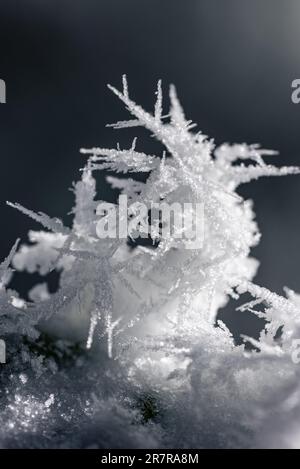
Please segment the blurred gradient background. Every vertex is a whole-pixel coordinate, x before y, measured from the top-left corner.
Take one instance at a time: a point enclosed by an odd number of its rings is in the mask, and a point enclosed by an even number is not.
[[[153,109],[156,81],[162,77],[166,96],[165,107],[166,111],[168,83],[175,83],[187,116],[206,134],[215,138],[216,143],[229,142],[261,143],[263,147],[279,150],[280,156],[273,157],[279,165],[300,165],[300,106],[291,103],[291,81],[300,77],[300,0],[0,0],[0,77],[7,83],[7,105],[0,104],[0,148],[1,162],[0,185],[0,256],[5,257],[17,237],[25,239],[29,229],[39,229],[38,225],[5,205],[6,200],[17,201],[29,208],[59,217],[69,224],[71,219],[67,214],[73,206],[72,194],[68,189],[73,181],[79,178],[79,168],[83,166],[83,158],[78,151],[80,147],[130,145],[133,137],[139,134],[138,149],[148,151],[155,149],[155,143],[145,132],[133,130],[115,131],[104,125],[128,117],[120,102],[106,88],[107,82],[120,87],[122,73],[127,73],[132,97],[147,109]],[[263,236],[260,244],[252,253],[262,262],[256,282],[280,293],[285,285],[300,292],[300,176],[263,179],[241,188],[242,196],[254,199],[257,218]],[[243,332],[245,317],[239,317],[239,328]],[[106,191],[99,177],[99,195]],[[232,312],[226,312],[228,323],[233,319]]]

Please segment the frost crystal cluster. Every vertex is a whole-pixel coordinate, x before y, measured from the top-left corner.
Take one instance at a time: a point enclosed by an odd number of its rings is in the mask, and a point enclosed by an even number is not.
[[[136,139],[129,150],[97,148],[80,150],[88,158],[80,181],[74,185],[75,201],[73,227],[69,228],[42,213],[35,213],[17,204],[9,204],[42,224],[44,230],[29,232],[29,244],[18,247],[18,241],[0,267],[0,334],[7,346],[7,365],[1,365],[0,405],[1,409],[0,443],[1,447],[81,447],[106,448],[155,447],[159,448],[300,447],[300,367],[292,359],[295,343],[300,337],[300,296],[289,290],[286,299],[252,283],[258,263],[248,255],[260,238],[251,203],[236,193],[238,186],[263,176],[276,176],[300,173],[297,167],[277,168],[266,163],[263,158],[274,153],[252,145],[241,144],[216,146],[201,132],[193,133],[194,124],[186,119],[173,86],[170,87],[170,112],[163,116],[162,89],[158,82],[154,114],[149,114],[130,99],[125,75],[122,92],[108,86],[134,117],[111,125],[117,129],[144,126],[165,147],[161,155],[148,155],[137,150]],[[158,225],[156,238],[147,243],[124,239],[98,238],[96,230],[98,220],[95,174],[98,170],[120,173],[118,177],[109,175],[106,180],[137,207],[139,203],[201,203],[204,207],[204,241],[202,249],[187,249],[174,233],[162,239]],[[218,311],[232,298],[236,299],[245,294],[253,297],[239,309],[241,315],[246,309],[266,321],[259,340],[244,336],[245,345],[237,345],[225,324],[218,320]],[[46,281],[32,288],[26,301],[9,287],[15,270],[44,276],[55,270],[61,274],[58,292],[50,295]]]

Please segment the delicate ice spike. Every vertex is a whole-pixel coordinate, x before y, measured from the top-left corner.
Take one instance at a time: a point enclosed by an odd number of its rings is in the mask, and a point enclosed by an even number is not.
[[[255,180],[261,177],[272,176],[280,176],[293,175],[300,174],[300,168],[291,166],[289,167],[280,167],[278,168],[274,166],[268,165],[263,166],[259,165],[255,166],[251,165],[252,166],[236,166],[229,169],[228,172],[231,176],[236,186],[241,184],[250,182],[251,180]]]
[[[87,349],[91,349],[93,343],[94,333],[97,325],[101,318],[101,316],[100,312],[96,309],[91,314],[90,322],[90,326],[86,346]]]
[[[1,274],[1,273],[5,273],[8,269],[15,255],[20,242],[20,239],[17,239],[10,252],[6,259],[0,264],[0,276]]]
[[[247,281],[241,283],[237,289],[238,293],[243,293],[248,292],[255,297],[261,301],[259,302],[264,302],[269,305],[273,307],[281,310],[286,313],[300,316],[300,310],[295,306],[294,306],[292,302],[272,292],[266,288],[257,285],[251,282],[245,282]]]
[[[137,138],[136,136],[133,140],[131,147],[131,151],[134,151],[136,147]]]
[[[27,209],[20,204],[16,203],[7,202],[7,205],[18,210],[31,218],[41,224],[46,228],[54,232],[64,234],[69,234],[70,229],[64,226],[61,220],[55,218],[51,218],[47,215],[41,212],[36,213],[31,210]]]
[[[110,359],[114,357],[112,352],[113,348],[113,341],[114,331],[122,319],[120,316],[117,320],[113,321],[112,320],[111,312],[106,315],[106,329],[108,348],[108,356]]]
[[[172,123],[180,127],[184,128],[187,124],[183,109],[178,99],[176,89],[174,85],[170,85],[169,95],[171,104],[170,114]]]
[[[126,74],[123,74],[122,78],[123,88],[123,95],[127,98],[129,97],[128,90],[128,85],[127,78]]]
[[[91,170],[102,169],[109,169],[125,173],[135,171],[148,172],[156,168],[159,164],[160,158],[154,155],[148,155],[144,153],[137,152],[133,149],[125,150],[98,148],[94,148],[90,149],[81,149],[81,153],[93,155],[92,160],[93,162],[97,162],[97,164],[91,164]],[[133,147],[134,147],[136,140],[134,140]]]
[[[244,341],[249,343],[258,349],[258,350],[266,355],[274,356],[278,356],[280,357],[284,355],[284,352],[281,347],[274,345],[270,345],[261,341],[255,339],[249,336],[243,334],[240,336]]]
[[[159,123],[161,122],[162,114],[162,82],[163,81],[159,80],[157,86],[156,97],[157,95],[157,101],[156,99],[154,114],[156,122]]]
[[[108,84],[108,88],[127,106],[132,115],[134,115],[141,125],[145,126],[149,131],[157,132],[157,122],[154,116],[147,112],[128,97],[123,94],[118,90],[114,87]]]
[[[141,106],[139,106],[133,101],[125,96],[118,90],[109,84],[108,87],[127,107],[129,111],[140,123],[140,124],[153,133],[156,138],[161,141],[168,151],[172,154],[174,158],[186,159],[184,155],[192,154],[196,152],[199,147],[196,141],[188,131],[187,127],[190,123],[184,122],[184,124],[179,127],[174,125],[173,126],[167,125],[165,126],[152,115],[144,110]],[[178,140],[180,136],[180,148],[184,148],[184,150],[177,154],[176,152]],[[203,165],[207,160],[208,156],[204,151],[202,161]],[[182,131],[178,134],[179,129]]]
[[[133,127],[137,127],[142,126],[142,124],[139,120],[133,119],[131,120],[125,121],[127,120],[121,121],[119,121],[115,123],[105,125],[107,126],[105,127],[111,127],[117,130],[118,129],[128,128]]]

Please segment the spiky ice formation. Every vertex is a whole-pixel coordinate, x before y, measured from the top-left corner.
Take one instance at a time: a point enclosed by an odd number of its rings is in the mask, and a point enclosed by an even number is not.
[[[258,263],[249,256],[251,248],[259,242],[260,233],[254,220],[252,202],[243,200],[236,191],[239,185],[263,176],[297,174],[300,169],[293,167],[277,168],[264,162],[263,157],[274,154],[255,145],[223,145],[215,149],[213,142],[200,132],[193,133],[194,124],[186,119],[173,86],[169,89],[171,106],[168,116],[163,115],[162,89],[159,81],[153,116],[130,99],[125,75],[122,92],[109,86],[134,117],[112,125],[115,129],[143,126],[166,147],[162,155],[150,155],[137,151],[135,139],[129,150],[96,148],[80,151],[89,158],[76,185],[73,229],[65,228],[61,221],[26,209],[18,204],[10,204],[40,223],[49,231],[29,232],[30,246],[23,245],[17,253],[15,247],[1,268],[1,333],[3,337],[34,336],[45,332],[54,340],[63,339],[62,351],[69,346],[65,341],[78,342],[92,352],[83,369],[65,364],[63,371],[57,371],[57,362],[46,357],[42,347],[38,358],[31,358],[32,345],[15,345],[17,374],[25,367],[30,378],[15,380],[16,394],[9,399],[4,415],[5,445],[15,444],[22,429],[22,407],[25,403],[39,415],[34,423],[37,434],[47,421],[53,435],[58,425],[68,425],[57,417],[59,405],[63,407],[69,427],[73,425],[78,433],[75,439],[66,431],[65,441],[58,436],[55,444],[112,446],[121,426],[129,428],[133,412],[141,413],[141,402],[154,402],[152,427],[143,427],[142,417],[121,441],[123,445],[142,445],[136,434],[143,428],[145,446],[198,447],[259,446],[263,440],[268,446],[288,444],[282,438],[268,433],[268,438],[262,439],[265,430],[273,425],[266,410],[266,401],[273,413],[288,408],[291,415],[300,413],[300,400],[292,397],[297,389],[298,369],[290,358],[298,332],[299,302],[296,294],[289,292],[286,300],[252,283]],[[107,181],[134,203],[150,204],[154,202],[204,204],[204,243],[202,249],[188,249],[175,235],[161,237],[158,229],[154,245],[129,247],[126,239],[98,239],[96,227],[98,223],[95,172],[99,170],[133,175],[129,178],[108,176]],[[243,346],[236,346],[229,330],[217,318],[218,311],[231,297],[236,298],[247,291],[256,299],[242,307],[267,320],[259,341],[246,337],[256,350],[246,352]],[[58,293],[50,295],[45,284],[36,286],[30,294],[32,302],[21,301],[16,293],[6,289],[12,272],[9,266],[12,260],[15,269],[44,275],[53,270],[62,271]],[[79,387],[62,399],[57,393],[56,384],[62,380],[62,372],[67,383],[77,381],[79,373],[88,375],[86,387]],[[40,376],[40,390],[33,389],[31,379],[37,372]],[[90,436],[87,443],[80,431],[82,420]],[[145,173],[145,182],[135,181],[134,173]],[[36,436],[31,443],[34,447],[44,445],[43,440]],[[22,434],[20,446],[26,445],[27,437]],[[286,426],[285,418],[277,418],[281,425]],[[119,391],[120,387],[126,389],[125,397]],[[111,403],[107,406],[108,389]],[[44,399],[45,390],[52,390]],[[118,215],[121,207],[115,205]],[[254,311],[256,305],[264,306]]]

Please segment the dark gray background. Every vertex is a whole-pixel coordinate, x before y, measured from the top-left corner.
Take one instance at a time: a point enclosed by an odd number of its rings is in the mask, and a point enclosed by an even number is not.
[[[162,77],[165,92],[170,81],[175,83],[187,116],[197,122],[201,130],[217,141],[260,143],[265,147],[279,150],[278,164],[300,165],[300,107],[291,103],[291,81],[300,77],[300,2],[296,0],[16,0],[0,0],[0,77],[7,82],[7,104],[0,106],[0,147],[1,163],[0,186],[0,256],[5,256],[17,236],[25,237],[29,228],[38,228],[34,222],[5,206],[5,200],[17,201],[35,210],[41,210],[70,222],[66,216],[74,202],[68,188],[79,176],[78,170],[83,164],[83,158],[77,151],[82,146],[114,146],[118,140],[124,145],[129,145],[136,131],[115,131],[105,128],[105,124],[127,117],[118,100],[105,88],[107,82],[120,86],[121,74],[127,73],[132,96],[149,110],[153,106],[156,81]],[[264,179],[241,189],[243,196],[254,198],[257,217],[263,236],[259,247],[252,252],[262,261],[256,281],[280,293],[285,284],[300,292],[300,206],[300,176]],[[155,144],[142,132],[138,149],[152,150]],[[99,182],[99,192],[104,191]]]

